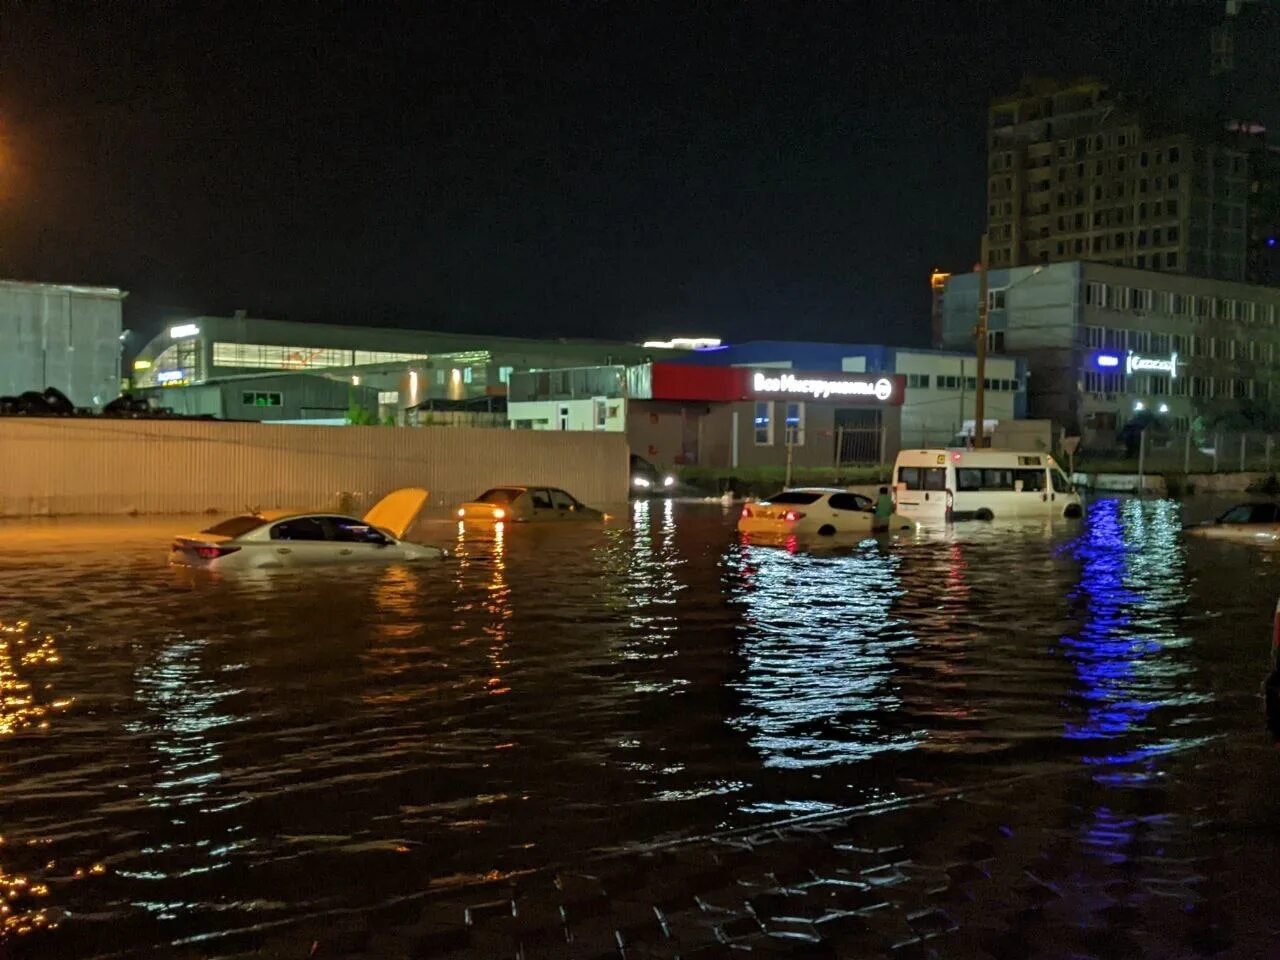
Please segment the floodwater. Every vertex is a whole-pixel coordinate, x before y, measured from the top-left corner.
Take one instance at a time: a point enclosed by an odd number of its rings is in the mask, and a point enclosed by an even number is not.
[[[464,537],[448,522],[424,523],[417,538],[450,546],[457,556],[440,564],[218,578],[165,567],[167,537],[190,521],[0,526],[0,904],[0,953],[59,956],[135,955],[182,943],[216,952],[220,934],[382,902],[433,885],[570,861],[604,849],[684,837],[1067,769],[1099,777],[1161,777],[1189,755],[1209,761],[1231,743],[1258,746],[1250,761],[1277,762],[1264,748],[1258,692],[1280,577],[1280,553],[1183,538],[1184,508],[1173,501],[1096,500],[1084,522],[963,524],[942,532],[882,541],[762,546],[738,542],[735,509],[707,503],[636,502],[605,526],[521,527]]]

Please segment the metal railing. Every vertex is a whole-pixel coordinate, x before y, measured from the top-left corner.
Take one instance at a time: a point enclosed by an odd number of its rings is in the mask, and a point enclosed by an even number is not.
[[[1196,474],[1239,472],[1256,472],[1271,473],[1280,467],[1280,444],[1277,435],[1261,432],[1217,430],[1195,431],[1159,431],[1149,428],[1130,432],[1113,441],[1085,440],[1075,457],[1075,470],[1083,472],[1127,472],[1141,474],[1171,473]]]

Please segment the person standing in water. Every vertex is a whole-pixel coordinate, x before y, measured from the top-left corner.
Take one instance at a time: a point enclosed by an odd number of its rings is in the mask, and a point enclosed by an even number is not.
[[[890,522],[895,506],[894,500],[887,487],[883,486],[879,490],[879,494],[874,505],[874,515],[873,530],[877,532],[888,530]]]

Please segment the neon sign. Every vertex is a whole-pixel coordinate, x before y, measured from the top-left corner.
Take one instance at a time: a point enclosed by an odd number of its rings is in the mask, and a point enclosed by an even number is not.
[[[1102,368],[1114,368],[1120,366],[1120,356],[1109,354],[1100,354],[1096,356],[1096,365]]]
[[[1131,351],[1126,356],[1126,374],[1131,375],[1142,372],[1160,372],[1167,373],[1171,379],[1176,378],[1177,374],[1177,363],[1178,355],[1175,351],[1168,359],[1144,357]]]
[[[183,370],[166,370],[155,373],[155,379],[158,383],[165,384],[175,384],[185,381],[187,373]]]
[[[172,326],[169,330],[170,339],[182,339],[197,336],[200,331],[199,326],[193,323],[186,323]]]
[[[818,399],[840,396],[872,397],[881,402],[888,401],[894,394],[894,382],[888,377],[837,380],[801,379],[789,373],[774,378],[758,372],[753,377],[753,389],[758,393],[806,394]]]

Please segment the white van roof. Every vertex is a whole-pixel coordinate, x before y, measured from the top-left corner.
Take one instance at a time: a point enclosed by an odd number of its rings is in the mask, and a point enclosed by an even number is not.
[[[903,450],[898,453],[897,464],[940,466],[948,462],[963,463],[997,463],[1033,467],[1034,463],[1022,462],[1023,458],[1029,459],[1034,458],[1041,464],[1051,464],[1055,462],[1050,452],[1037,450],[959,449],[936,449]]]

